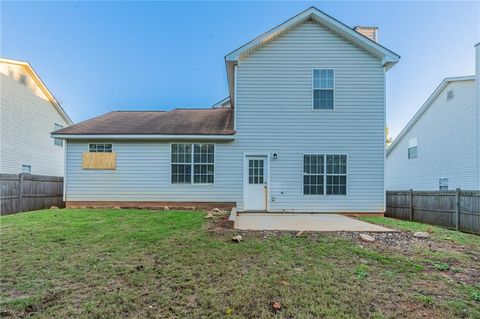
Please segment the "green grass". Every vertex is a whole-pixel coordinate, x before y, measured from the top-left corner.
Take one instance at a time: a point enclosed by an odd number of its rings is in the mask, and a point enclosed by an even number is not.
[[[466,234],[463,240],[447,241],[461,251],[462,245],[470,246],[458,261],[446,261],[425,253],[427,248],[405,252],[376,243],[368,244],[330,234],[317,234],[298,237],[289,233],[268,234],[251,232],[243,232],[244,241],[234,244],[230,238],[239,232],[233,230],[213,231],[211,220],[205,220],[203,212],[164,212],[141,210],[122,210],[64,209],[24,213],[0,218],[0,308],[2,317],[71,318],[267,318],[361,318],[420,317],[450,318],[458,316],[480,318],[480,287],[468,282],[460,283],[452,276],[466,276],[476,270],[469,253],[480,250],[475,236]],[[431,262],[450,265],[448,270],[437,270]],[[281,309],[275,312],[272,307],[273,302],[280,303]],[[388,225],[391,221],[383,219],[374,221]],[[402,223],[403,229],[419,227]],[[454,272],[452,267],[460,268],[463,272]]]

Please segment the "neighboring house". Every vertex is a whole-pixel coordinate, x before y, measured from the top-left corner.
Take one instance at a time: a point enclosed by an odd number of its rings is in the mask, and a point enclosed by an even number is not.
[[[70,119],[30,65],[26,62],[0,58],[0,173],[29,173],[42,175],[59,176],[64,176],[64,149],[63,140],[51,137],[51,132],[73,124]]]
[[[422,190],[452,190],[459,188],[470,190],[480,190],[480,89],[479,83],[480,75],[480,44],[476,44],[476,75],[446,78],[442,82],[387,150],[386,171],[386,190],[403,190],[407,189]]]
[[[55,132],[53,136],[67,140],[66,185],[66,202],[69,207],[94,206],[236,206],[239,211],[373,213],[383,214],[385,205],[384,194],[385,108],[385,72],[399,61],[399,56],[361,33],[377,34],[370,27],[353,29],[312,7],[225,56],[230,97],[207,109],[178,109],[167,112],[112,112]]]

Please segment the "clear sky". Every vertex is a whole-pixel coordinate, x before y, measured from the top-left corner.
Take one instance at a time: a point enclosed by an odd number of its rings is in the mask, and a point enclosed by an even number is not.
[[[444,77],[474,74],[474,44],[480,41],[480,1],[470,2],[267,2],[2,2],[1,7],[1,57],[29,61],[75,123],[112,110],[129,109],[169,109],[181,107],[208,107],[228,95],[224,58],[226,54],[312,5],[350,26],[362,25],[379,27],[379,42],[402,56],[401,61],[387,73],[387,122],[393,136],[397,135]]]

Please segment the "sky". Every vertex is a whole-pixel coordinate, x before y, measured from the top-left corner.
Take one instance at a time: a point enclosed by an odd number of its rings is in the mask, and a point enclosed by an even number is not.
[[[1,23],[0,56],[8,58],[28,61],[73,120],[77,122],[114,110],[167,110],[175,108],[209,107],[228,95],[224,55],[311,6],[315,6],[319,9],[352,27],[358,25],[379,27],[379,42],[402,57],[399,63],[387,73],[387,124],[393,137],[397,135],[445,77],[474,74],[474,45],[480,41],[480,1],[470,2],[389,2],[344,2],[162,2],[11,2],[1,1],[0,6]]]

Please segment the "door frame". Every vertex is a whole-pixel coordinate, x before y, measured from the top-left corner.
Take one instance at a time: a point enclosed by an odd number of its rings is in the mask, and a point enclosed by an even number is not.
[[[248,157],[265,157],[265,169],[267,188],[266,197],[266,212],[270,212],[270,162],[271,158],[270,153],[249,152],[245,152],[243,155],[243,210],[241,211],[246,211],[247,195],[246,189],[248,184],[248,172],[247,161]]]

